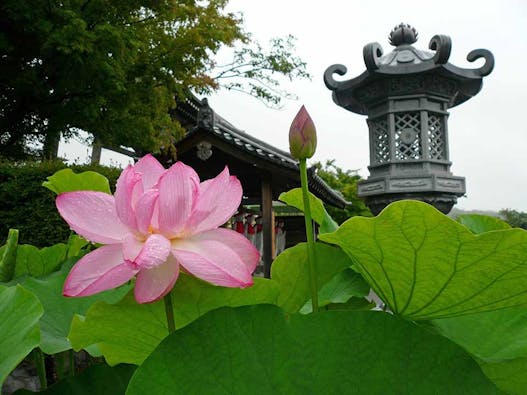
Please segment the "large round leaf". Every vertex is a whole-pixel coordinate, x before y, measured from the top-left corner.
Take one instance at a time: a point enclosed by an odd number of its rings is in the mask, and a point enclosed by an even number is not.
[[[377,294],[387,303],[392,311],[415,320],[432,319],[493,310],[527,303],[527,231],[519,229],[495,231],[475,235],[464,226],[447,217],[428,204],[414,201],[400,201],[389,206],[376,218],[354,217],[344,223],[336,232],[319,236],[322,240],[339,245],[350,257]]]
[[[39,345],[40,337],[40,333],[38,325],[38,321],[43,313],[43,308],[36,296],[19,286],[7,287],[0,286],[0,387],[7,376],[30,351]]]
[[[29,277],[22,282],[23,287],[29,290],[38,297],[44,308],[44,314],[40,320],[41,338],[40,348],[47,354],[53,354],[70,349],[71,345],[67,337],[74,314],[84,315],[90,306],[98,301],[104,301],[108,303],[114,303],[122,299],[131,286],[127,285],[121,287],[117,289],[106,291],[92,296],[68,298],[62,295],[63,286],[67,273],[57,272],[40,279]]]
[[[176,332],[164,340],[133,376],[127,391],[128,395],[151,393],[160,394],[342,394],[495,394],[495,388],[482,373],[478,366],[461,348],[442,337],[433,335],[413,324],[381,312],[360,312],[328,311],[306,316],[298,315],[289,316],[275,306],[260,305],[234,309],[224,308],[213,311],[182,330]]]
[[[284,251],[275,260],[271,268],[271,278],[279,283],[280,291],[278,301],[278,305],[288,312],[294,313],[299,311],[311,295],[309,276],[309,270],[306,243],[300,243],[295,246]],[[352,265],[352,263],[348,256],[339,248],[321,243],[315,243],[315,247],[316,261],[315,262],[318,288],[320,289],[338,273]]]

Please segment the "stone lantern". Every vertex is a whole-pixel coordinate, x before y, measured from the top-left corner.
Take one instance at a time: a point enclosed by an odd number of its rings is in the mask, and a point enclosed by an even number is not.
[[[494,64],[493,53],[484,49],[473,50],[466,56],[469,62],[484,57],[485,63],[477,69],[463,69],[448,63],[451,49],[451,39],[444,35],[436,35],[430,40],[429,48],[432,52],[418,49],[411,45],[417,41],[418,34],[414,28],[405,24],[400,24],[393,29],[389,36],[390,44],[396,48],[385,56],[379,43],[368,43],[362,51],[367,70],[357,77],[346,81],[334,80],[334,74],[343,75],[347,72],[346,67],[338,64],[330,66],[324,73],[324,82],[333,93],[333,99],[336,104],[352,112],[366,115],[369,128],[370,154],[369,177],[358,185],[358,192],[375,215],[393,201],[404,199],[415,199],[430,203],[444,213],[448,213],[459,197],[465,194],[465,179],[451,174],[448,144],[448,109],[464,102],[479,92],[482,85],[482,78],[492,71]]]

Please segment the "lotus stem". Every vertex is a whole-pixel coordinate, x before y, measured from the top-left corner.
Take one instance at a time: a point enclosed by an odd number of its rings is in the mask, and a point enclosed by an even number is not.
[[[171,294],[170,292],[163,297],[165,308],[165,312],[167,321],[168,329],[169,334],[174,333],[176,329],[175,324],[173,308]]]
[[[36,347],[33,351],[35,362],[37,373],[39,379],[40,385],[40,389],[41,391],[47,389],[47,382],[45,364],[44,355],[41,349]]]
[[[312,310],[314,313],[318,311],[318,291],[316,275],[316,266],[315,245],[311,213],[309,196],[306,159],[300,159],[299,164],[301,180],[301,185],[304,207],[304,214],[307,243],[307,249],[309,273],[309,278],[312,303]]]

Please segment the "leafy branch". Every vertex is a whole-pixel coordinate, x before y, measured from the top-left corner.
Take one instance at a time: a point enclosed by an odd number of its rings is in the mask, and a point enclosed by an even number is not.
[[[266,51],[257,41],[251,46],[246,46],[235,51],[230,62],[220,65],[216,65],[212,79],[217,82],[219,88],[246,93],[260,100],[271,107],[281,108],[282,99],[296,99],[295,95],[283,89],[278,89],[280,81],[276,75],[284,77],[291,81],[296,78],[304,78],[311,79],[311,75],[306,71],[306,63],[294,55],[295,39],[291,34],[284,38],[271,38],[269,45],[270,49]],[[232,82],[226,80],[235,80]]]

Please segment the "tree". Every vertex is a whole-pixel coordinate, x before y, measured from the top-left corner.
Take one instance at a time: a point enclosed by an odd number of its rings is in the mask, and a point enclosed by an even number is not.
[[[499,211],[499,215],[508,223],[513,227],[527,229],[527,213],[518,211],[511,209],[503,209]]]
[[[359,215],[362,216],[372,216],[371,212],[365,204],[363,200],[358,197],[357,192],[357,184],[361,179],[356,170],[343,170],[334,164],[335,160],[328,160],[324,165],[317,161],[314,165],[317,170],[317,174],[332,188],[342,193],[345,199],[352,204],[343,209],[331,207],[327,207],[328,213],[340,224],[350,217]]]
[[[99,143],[112,146],[126,145],[144,152],[169,147],[183,132],[178,122],[170,116],[178,99],[182,100],[190,92],[207,93],[222,86],[232,89],[245,89],[251,94],[271,103],[279,103],[281,94],[272,73],[280,73],[288,77],[308,77],[304,63],[292,54],[292,42],[290,38],[275,40],[271,52],[265,53],[252,49],[249,34],[244,31],[241,16],[223,11],[228,0],[64,0],[3,0],[0,6],[0,156],[19,157],[31,152],[39,143],[43,143],[47,155],[52,156],[58,136],[70,137],[78,135],[80,130],[88,131]],[[244,44],[242,49],[234,52],[233,62],[215,71],[214,55],[224,46],[233,46],[237,41]],[[235,80],[241,78],[251,79],[250,85]]]

